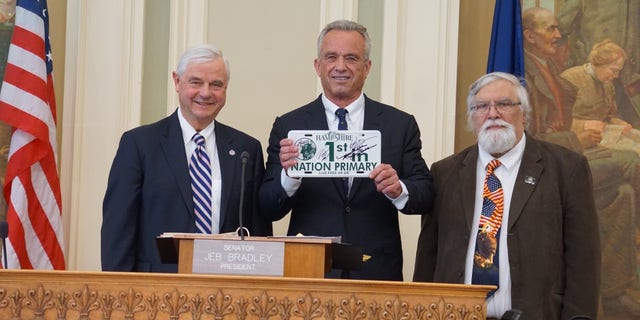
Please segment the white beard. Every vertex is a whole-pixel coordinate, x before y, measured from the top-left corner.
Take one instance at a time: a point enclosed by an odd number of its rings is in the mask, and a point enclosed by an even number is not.
[[[484,150],[490,154],[504,154],[513,148],[516,143],[516,137],[515,128],[507,122],[499,119],[494,120],[486,120],[478,134],[478,143]],[[503,128],[497,129],[493,128],[488,131],[488,126],[503,126]]]

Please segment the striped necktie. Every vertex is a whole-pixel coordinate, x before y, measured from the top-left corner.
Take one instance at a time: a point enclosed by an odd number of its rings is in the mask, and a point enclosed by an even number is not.
[[[342,108],[338,108],[335,112],[336,116],[337,116],[339,121],[338,124],[338,130],[348,130],[348,126],[346,120],[346,115],[348,112],[346,109]],[[349,181],[347,177],[343,177],[342,179],[343,191],[346,196],[348,195],[349,189]]]
[[[504,202],[503,190],[500,181],[494,173],[494,169],[501,165],[500,160],[494,159],[488,164],[483,189],[483,202],[474,255],[474,263],[472,279],[472,284],[478,284],[499,285],[499,268],[498,243],[501,227]],[[490,297],[495,291],[489,293]]]
[[[205,138],[196,132],[192,139],[197,144],[196,148],[191,157],[189,168],[191,179],[191,185],[192,187],[196,221],[196,227],[200,233],[208,234],[212,234],[212,183],[211,164],[210,159],[206,151]]]

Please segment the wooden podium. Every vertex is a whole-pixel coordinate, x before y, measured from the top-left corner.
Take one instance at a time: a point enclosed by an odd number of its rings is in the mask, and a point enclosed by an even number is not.
[[[194,242],[198,240],[235,242],[242,243],[284,243],[284,260],[282,276],[287,277],[312,278],[324,278],[325,273],[329,271],[332,267],[341,269],[348,268],[352,270],[357,269],[362,262],[362,254],[358,249],[345,250],[345,245],[335,243],[333,238],[317,237],[244,237],[244,241],[235,235],[210,235],[187,233],[170,233],[158,238],[158,245],[163,261],[175,262],[177,257],[178,273],[194,273]],[[339,250],[339,255],[332,256],[333,249]],[[245,275],[256,275],[248,271]]]

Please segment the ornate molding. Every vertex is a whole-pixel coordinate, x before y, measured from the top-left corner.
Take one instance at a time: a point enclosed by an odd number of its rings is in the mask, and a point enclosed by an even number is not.
[[[395,283],[376,281],[320,280],[269,278],[175,275],[159,275],[119,273],[73,273],[74,277],[66,279],[67,272],[34,272],[3,270],[0,275],[0,318],[5,319],[241,319],[305,319],[349,320],[372,319],[397,320],[458,319],[485,319],[484,291],[468,286]]]

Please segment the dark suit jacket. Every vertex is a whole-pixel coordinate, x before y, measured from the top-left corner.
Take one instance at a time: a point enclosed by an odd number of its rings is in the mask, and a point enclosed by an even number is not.
[[[512,307],[523,310],[523,319],[569,319],[574,315],[588,315],[595,319],[597,315],[600,281],[600,248],[598,222],[593,199],[591,177],[587,160],[581,155],[557,145],[537,140],[527,134],[524,153],[514,187],[508,222],[508,246],[512,288]],[[474,212],[476,176],[476,166],[479,148],[475,145],[432,165],[432,169],[437,191],[433,212],[423,216],[423,223],[418,245],[414,281],[457,283],[464,283],[465,261]],[[527,177],[535,178],[535,184],[524,182]]]
[[[102,270],[158,272],[177,272],[177,264],[162,264],[156,246],[155,238],[164,232],[196,232],[191,184],[181,128],[176,111],[170,116],[152,124],[139,127],[124,133],[110,171],[108,184],[103,204],[103,219],[101,239]],[[246,185],[243,212],[243,222],[250,230],[252,235],[271,235],[271,222],[262,219],[257,206],[257,192],[264,173],[262,150],[259,140],[216,121],[215,128],[216,142],[222,178],[220,233],[235,231],[239,224],[238,220],[241,168],[240,154],[247,150],[250,155],[246,168]]]
[[[279,143],[290,130],[329,130],[322,101],[319,97],[309,104],[276,118],[269,138],[267,169],[264,182],[260,190],[261,207],[267,218],[274,221],[282,218],[291,210],[288,234],[293,235],[342,236],[342,241],[360,248],[371,258],[360,272],[351,272],[351,278],[366,279],[402,280],[402,252],[397,210],[388,198],[377,191],[374,182],[367,178],[355,178],[347,200],[344,195],[341,178],[302,178],[302,184],[293,197],[289,198],[281,186],[280,176],[282,168],[279,159]],[[421,155],[421,145],[419,129],[413,116],[365,97],[364,130],[379,130],[382,134],[381,147],[381,161],[391,165],[405,184],[410,195],[409,200],[402,212],[409,214],[418,214],[426,211],[430,208],[434,192],[432,178]]]

